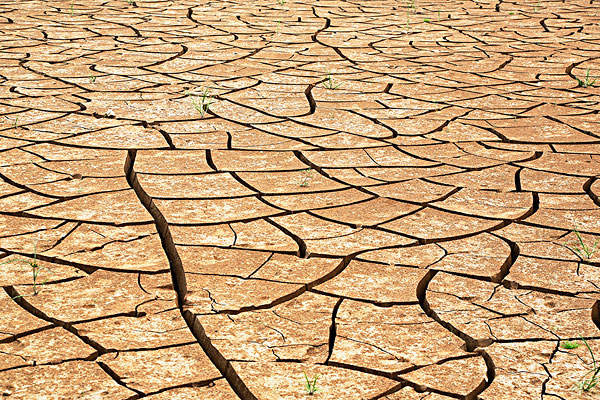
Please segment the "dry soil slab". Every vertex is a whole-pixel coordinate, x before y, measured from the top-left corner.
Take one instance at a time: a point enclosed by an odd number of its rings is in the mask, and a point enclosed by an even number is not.
[[[597,0],[371,1],[216,1],[92,0],[50,1],[2,2],[0,17],[0,394],[7,399],[73,399],[266,400],[307,398],[306,379],[316,379],[317,400],[468,400],[593,399],[598,387],[587,393],[578,388],[600,353],[600,254],[594,246],[600,238],[600,79],[600,5]]]

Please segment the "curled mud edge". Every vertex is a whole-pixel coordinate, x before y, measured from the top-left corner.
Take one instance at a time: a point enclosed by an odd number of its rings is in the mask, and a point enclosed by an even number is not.
[[[213,345],[194,313],[184,309],[187,292],[187,284],[181,259],[176,248],[166,220],[151,198],[144,190],[138,181],[134,166],[137,150],[128,150],[124,168],[127,181],[142,204],[151,215],[155,222],[156,228],[159,234],[162,246],[169,261],[170,270],[173,286],[177,296],[177,305],[183,317],[191,332],[207,356],[227,381],[235,393],[243,400],[258,400],[251,392],[241,379],[230,363]]]

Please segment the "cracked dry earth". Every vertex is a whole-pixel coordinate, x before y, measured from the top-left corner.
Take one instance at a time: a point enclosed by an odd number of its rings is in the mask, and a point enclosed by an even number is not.
[[[318,375],[316,399],[444,400],[593,399],[600,389],[585,394],[576,387],[593,363],[587,348],[564,349],[561,341],[584,339],[600,355],[600,253],[588,257],[575,251],[575,227],[589,247],[600,237],[600,88],[578,86],[577,79],[600,72],[600,1],[490,1],[240,1],[6,1],[1,4],[0,197],[0,391],[6,399],[306,399],[303,378]],[[191,103],[208,87],[212,103],[203,118]]]

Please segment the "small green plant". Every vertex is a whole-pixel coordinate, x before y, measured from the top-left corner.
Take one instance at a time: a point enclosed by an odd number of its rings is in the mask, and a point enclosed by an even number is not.
[[[307,377],[306,372],[303,372],[305,380],[305,390],[309,395],[313,395],[315,393],[319,390],[316,385],[318,377],[320,376],[317,372],[314,376],[312,380]]]
[[[191,100],[192,104],[201,117],[204,117],[205,113],[208,111],[210,106],[213,102],[213,96],[209,96],[209,90],[207,87],[200,96],[195,96],[191,93],[187,92]]]
[[[564,349],[575,349],[581,346],[579,343],[572,341],[564,341],[561,343],[561,347]]]
[[[437,17],[438,23],[441,19],[441,12],[439,9],[437,12]]]
[[[0,265],[12,263],[23,263],[28,264],[31,268],[32,272],[33,290],[33,297],[40,293],[42,289],[47,282],[49,278],[46,278],[43,282],[39,283],[39,276],[41,272],[45,270],[51,272],[47,267],[42,267],[38,264],[37,259],[37,252],[35,247],[33,259],[19,259],[11,260],[1,263]],[[19,295],[14,298],[25,297],[29,295]]]
[[[590,76],[590,68],[588,68],[586,72],[586,76],[585,76],[584,80],[582,80],[576,77],[576,79],[578,82],[578,86],[581,87],[586,88],[590,86],[594,86],[597,79],[596,78],[592,80]]]
[[[90,74],[89,79],[90,83],[93,83],[91,84],[95,83],[96,79],[96,76],[92,74]]]
[[[74,4],[74,0],[73,0],[70,5],[70,13],[72,17],[74,14],[74,8],[73,10]]]
[[[600,240],[596,240],[592,248],[585,243],[583,239],[577,229],[572,230],[576,234],[577,240],[573,243],[570,244],[574,247],[569,246],[569,243],[565,243],[564,247],[566,247],[581,257],[581,258],[590,259],[595,252],[598,244]]]
[[[308,187],[310,182],[309,182],[312,177],[312,169],[310,168],[308,169],[302,171],[302,172],[304,175],[303,180],[300,184],[301,187]]]
[[[280,5],[284,5],[285,4],[285,0],[278,0],[278,2]]]
[[[127,0],[128,5],[130,5],[130,6],[134,4],[134,1],[132,0]]]
[[[13,127],[15,130],[18,126],[18,122],[19,116],[16,116],[14,122]]]
[[[341,86],[341,82],[336,84],[331,74],[331,72],[328,72],[327,80],[323,83],[324,87],[328,89],[334,90]]]
[[[430,22],[430,19],[428,18],[423,19],[424,22]]]
[[[537,12],[541,9],[541,0],[538,0],[536,4],[533,7],[534,12],[538,13]]]
[[[586,374],[584,376],[582,380],[578,385],[581,390],[587,392],[596,386],[600,379],[600,367],[596,362],[594,354],[586,340],[580,336],[581,339],[584,343],[591,355],[593,364],[593,368]],[[591,377],[587,380],[586,377],[591,374]]]

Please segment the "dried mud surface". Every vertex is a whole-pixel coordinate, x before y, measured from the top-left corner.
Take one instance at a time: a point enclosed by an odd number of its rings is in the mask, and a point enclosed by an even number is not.
[[[304,399],[303,376],[319,375],[315,399],[443,400],[592,399],[598,392],[583,393],[575,387],[593,363],[587,348],[565,349],[560,343],[584,339],[600,355],[600,252],[587,257],[575,251],[575,227],[589,247],[600,238],[600,88],[578,86],[577,78],[600,73],[600,4],[597,0],[367,1],[29,1],[4,1],[0,6],[0,227],[0,393],[6,399]],[[207,88],[213,101],[203,117],[191,102]],[[34,256],[39,267],[34,286],[31,264]]]

